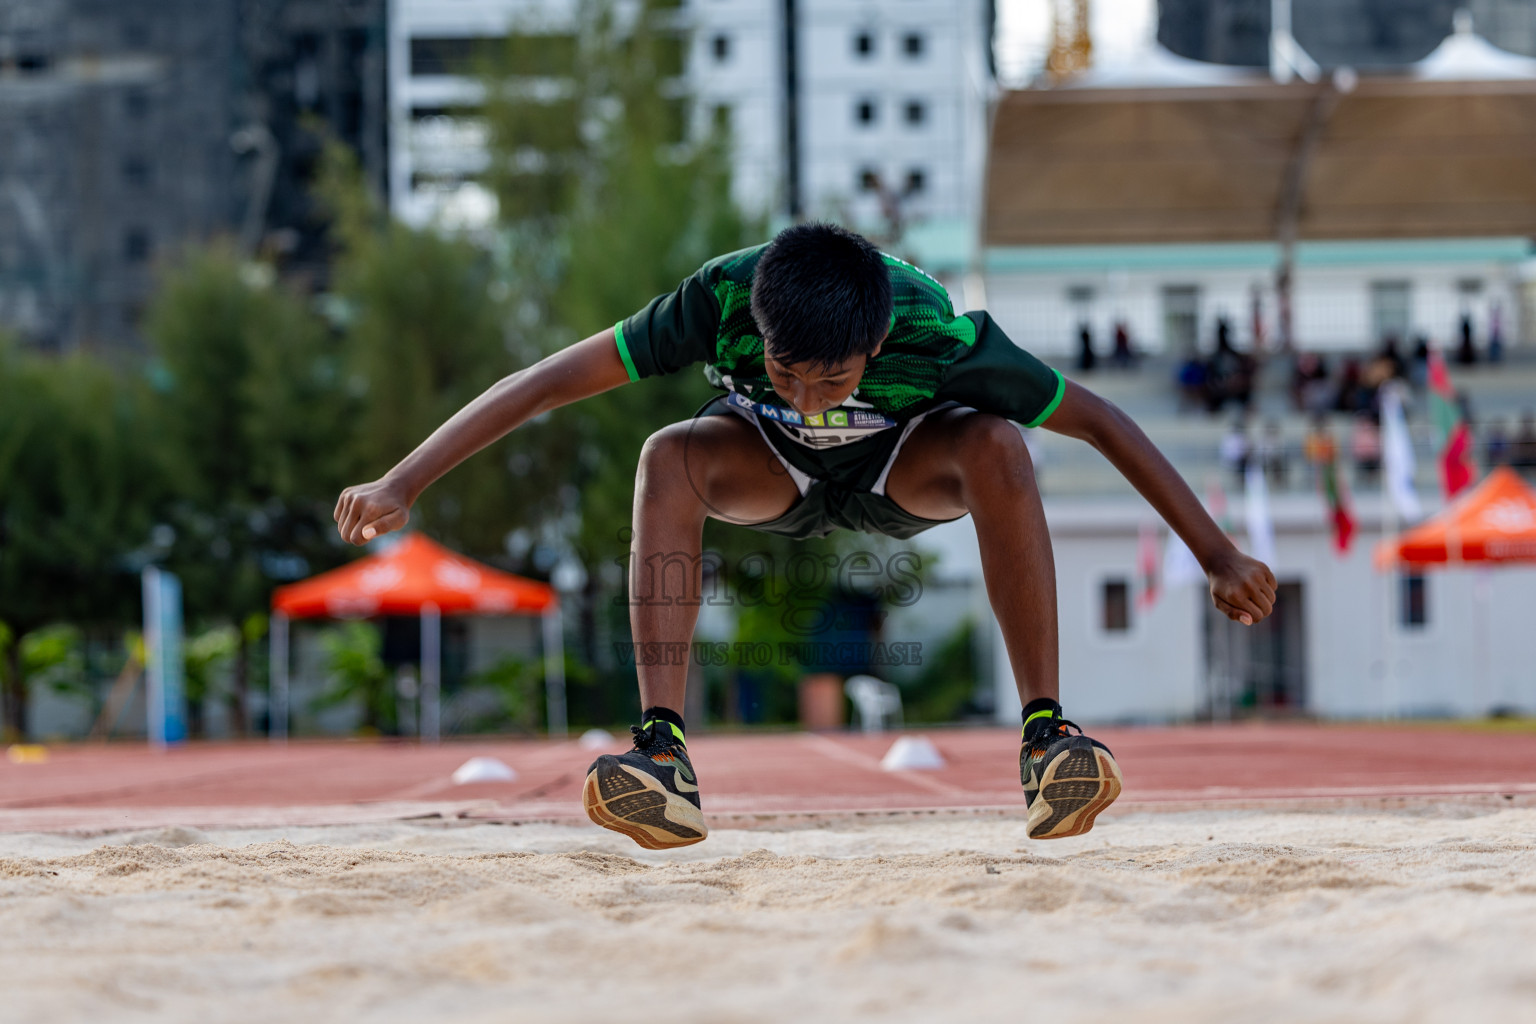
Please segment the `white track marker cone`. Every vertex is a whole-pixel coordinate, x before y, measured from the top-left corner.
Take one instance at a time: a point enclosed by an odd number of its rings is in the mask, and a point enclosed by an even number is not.
[[[498,759],[486,756],[478,756],[470,759],[453,772],[452,779],[455,784],[465,784],[483,782],[512,781],[518,777],[515,770]]]
[[[941,770],[947,766],[945,760],[931,741],[924,736],[904,736],[897,739],[881,761],[881,769],[888,771],[915,770]]]
[[[605,729],[593,728],[583,732],[577,741],[579,748],[587,750],[600,750],[610,748],[615,742],[615,737]]]

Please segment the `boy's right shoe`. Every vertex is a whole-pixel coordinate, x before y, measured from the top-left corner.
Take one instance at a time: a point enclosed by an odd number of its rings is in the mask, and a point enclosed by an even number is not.
[[[1028,808],[1027,833],[1033,839],[1050,839],[1080,835],[1092,829],[1096,816],[1119,796],[1122,786],[1121,771],[1107,746],[1082,734],[1080,726],[1059,717],[1059,710],[1049,718],[1032,719],[1025,731],[1020,756],[1020,773]],[[1077,729],[1077,735],[1069,734],[1068,728]]]
[[[694,771],[688,757],[681,730],[663,721],[653,720],[642,726],[631,726],[635,747],[622,755],[602,755],[594,761],[585,780],[582,797],[587,816],[599,826],[625,834],[646,849],[666,849],[698,843],[707,837]]]

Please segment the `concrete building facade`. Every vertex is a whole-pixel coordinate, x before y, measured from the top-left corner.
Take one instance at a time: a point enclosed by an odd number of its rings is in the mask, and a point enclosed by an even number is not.
[[[185,241],[230,227],[237,214],[237,158],[228,141],[236,120],[238,39],[235,0],[15,0],[0,7],[0,136],[7,141],[0,155],[0,323],[38,347],[55,350],[138,345],[137,324],[152,286],[154,265]]]
[[[160,268],[178,257],[184,246],[226,234],[249,252],[261,251],[320,285],[327,259],[323,217],[309,195],[322,137],[314,122],[355,150],[377,188],[384,188],[383,0],[13,0],[0,8],[0,217],[0,325],[40,349],[141,348],[140,321]]]
[[[702,136],[714,123],[729,126],[733,145],[733,189],[742,209],[780,223],[796,217],[835,217],[883,237],[901,236],[910,226],[920,260],[957,267],[968,261],[979,220],[988,105],[993,93],[990,0],[965,0],[960,4],[910,0],[896,6],[851,0],[701,0],[678,7],[678,25],[690,33],[685,84],[695,98],[693,129]],[[399,0],[390,11],[390,190],[394,212],[411,223],[472,221],[490,216],[489,193],[474,180],[485,167],[483,131],[469,118],[446,117],[444,111],[478,102],[479,83],[431,61],[432,43],[462,46],[525,26],[531,31],[568,32],[575,4],[526,0],[462,0],[451,5],[417,0]]]

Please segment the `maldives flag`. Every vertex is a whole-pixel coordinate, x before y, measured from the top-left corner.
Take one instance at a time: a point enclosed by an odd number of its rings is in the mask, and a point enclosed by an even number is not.
[[[1348,497],[1338,473],[1336,462],[1330,462],[1323,467],[1322,487],[1325,499],[1328,504],[1336,551],[1341,555],[1347,552],[1350,546],[1355,528],[1355,522],[1349,506]]]
[[[1438,349],[1430,348],[1428,366],[1429,399],[1431,416],[1440,449],[1439,459],[1443,491],[1448,500],[1459,492],[1473,482],[1475,473],[1472,463],[1472,440],[1469,426],[1461,415],[1444,361]]]

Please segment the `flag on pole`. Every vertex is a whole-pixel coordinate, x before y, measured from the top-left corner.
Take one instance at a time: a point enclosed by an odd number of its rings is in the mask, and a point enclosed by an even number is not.
[[[1430,348],[1428,360],[1428,376],[1430,411],[1436,434],[1443,491],[1448,500],[1474,481],[1475,473],[1472,464],[1472,440],[1469,426],[1461,415],[1445,363],[1438,349]]]
[[[1261,460],[1253,459],[1247,465],[1245,472],[1244,512],[1249,544],[1249,553],[1255,558],[1273,568],[1275,561],[1275,545],[1274,530],[1267,493],[1267,486]]]
[[[1144,611],[1151,608],[1156,602],[1160,593],[1159,554],[1157,545],[1155,528],[1149,523],[1142,523],[1139,529],[1138,552],[1138,575],[1140,585],[1137,600],[1137,608]]]
[[[1381,390],[1381,405],[1383,452],[1383,467],[1387,491],[1393,504],[1400,516],[1411,522],[1421,517],[1422,509],[1413,486],[1415,470],[1411,440],[1404,414],[1400,386],[1395,382],[1388,382]]]
[[[1355,528],[1355,522],[1350,509],[1347,493],[1338,472],[1337,460],[1323,464],[1321,481],[1323,494],[1328,505],[1336,551],[1342,555],[1349,550]]]
[[[1206,577],[1204,571],[1188,546],[1175,532],[1170,531],[1163,555],[1162,572],[1162,585],[1169,588],[1204,581]]]

